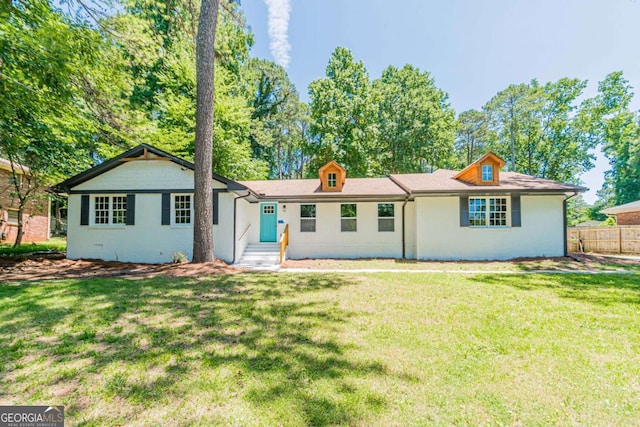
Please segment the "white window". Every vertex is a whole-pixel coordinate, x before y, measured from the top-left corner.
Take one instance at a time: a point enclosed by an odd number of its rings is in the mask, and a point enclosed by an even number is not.
[[[337,174],[335,173],[329,173],[327,179],[328,182],[327,183],[328,187],[333,188],[335,188],[337,185]]]
[[[492,181],[493,179],[493,169],[492,165],[482,165],[482,181]]]
[[[126,225],[127,200],[126,196],[95,196],[94,201],[94,219],[93,223],[96,225]]]
[[[394,232],[394,203],[382,203],[378,205],[378,232]]]
[[[267,214],[270,215],[275,213],[275,206],[273,205],[263,205],[263,214]]]
[[[109,224],[109,196],[96,196],[94,202],[94,224],[98,225]]]
[[[341,204],[341,232],[357,232],[357,204]]]
[[[300,207],[300,232],[316,232],[316,204],[301,204]]]
[[[127,200],[126,196],[113,196],[112,199],[112,224],[126,224]]]
[[[469,226],[490,227],[506,227],[508,224],[507,220],[508,214],[508,202],[506,197],[483,197],[479,198],[469,198]]]
[[[173,198],[174,225],[192,225],[193,211],[192,194],[175,194]]]
[[[7,212],[7,223],[12,224],[18,224],[19,221],[18,210],[10,209]]]

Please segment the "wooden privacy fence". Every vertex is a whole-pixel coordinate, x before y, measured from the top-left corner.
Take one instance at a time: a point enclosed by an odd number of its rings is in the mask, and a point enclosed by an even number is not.
[[[618,226],[614,227],[579,228],[569,228],[567,231],[567,243],[569,252],[585,252],[608,253],[640,254],[640,226]]]

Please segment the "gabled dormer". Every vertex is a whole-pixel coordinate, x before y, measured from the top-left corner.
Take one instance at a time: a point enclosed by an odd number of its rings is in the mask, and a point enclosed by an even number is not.
[[[457,174],[453,178],[473,185],[499,185],[499,170],[507,164],[502,158],[491,152],[489,152],[477,160],[469,165]]]
[[[346,170],[337,163],[332,160],[319,169],[319,176],[321,183],[321,190],[329,192],[333,191],[337,192],[341,192],[346,178]]]

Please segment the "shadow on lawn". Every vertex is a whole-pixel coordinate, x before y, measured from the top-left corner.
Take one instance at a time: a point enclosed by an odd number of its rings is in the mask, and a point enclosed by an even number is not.
[[[213,276],[205,281],[159,278],[143,280],[112,279],[43,283],[35,286],[25,284],[0,287],[0,385],[0,400],[34,399],[25,386],[32,378],[20,378],[26,360],[45,357],[53,369],[52,377],[37,386],[45,389],[72,379],[78,383],[77,390],[61,397],[70,417],[79,424],[124,422],[105,415],[99,416],[87,401],[86,394],[105,400],[120,399],[133,406],[132,415],[156,405],[166,406],[176,401],[189,402],[191,396],[213,388],[221,396],[240,396],[252,406],[268,414],[273,403],[279,402],[290,411],[300,415],[306,424],[319,425],[357,423],[365,413],[376,412],[386,404],[381,394],[354,385],[350,379],[386,374],[385,367],[377,363],[354,361],[346,353],[352,346],[333,339],[350,314],[326,298],[314,298],[311,293],[353,284],[347,277],[327,275],[280,276],[265,274]],[[226,402],[211,401],[201,395],[199,404],[212,406]],[[181,417],[185,424],[207,421],[200,418],[188,419],[188,413]],[[225,378],[207,377],[222,370],[229,373]],[[148,376],[144,369],[157,372]],[[136,422],[128,417],[125,422]]]
[[[640,274],[576,274],[546,274],[524,275],[492,275],[486,274],[474,276],[470,280],[484,283],[506,285],[525,290],[549,289],[553,290],[561,297],[600,305],[623,304],[640,305]]]

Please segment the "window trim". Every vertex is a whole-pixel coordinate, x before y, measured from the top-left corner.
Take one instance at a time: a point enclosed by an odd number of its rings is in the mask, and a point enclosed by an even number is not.
[[[358,222],[357,213],[357,203],[344,203],[340,205],[340,216],[341,232],[358,232],[357,226]],[[344,206],[354,206],[354,211],[353,216],[344,216],[342,210]],[[353,221],[355,225],[354,229],[350,230],[345,230],[344,224],[344,220]]]
[[[378,203],[377,206],[378,232],[395,232],[395,203]],[[380,207],[383,205],[390,205],[392,208],[392,216],[380,216]],[[381,224],[380,220],[392,220],[393,228],[394,229],[388,230],[381,230],[380,224]]]
[[[193,193],[171,193],[170,200],[170,223],[172,227],[186,228],[193,227],[194,217],[194,200]],[[183,196],[188,196],[190,209],[189,210],[189,215],[190,223],[180,223],[176,222],[176,197],[180,197]]]
[[[18,218],[14,221],[11,220],[9,214],[10,212],[14,212],[17,214],[19,214],[19,210],[17,209],[7,208],[6,211],[7,212],[6,219],[6,224],[9,225],[18,225],[19,221],[19,218]]]
[[[338,174],[335,172],[329,172],[327,175],[327,187],[330,188],[336,188],[338,180],[337,177]]]
[[[89,224],[93,227],[104,227],[117,228],[126,227],[127,212],[129,208],[127,204],[127,194],[96,194],[90,196],[90,219]],[[107,223],[100,223],[96,222],[96,202],[97,198],[107,198]],[[121,198],[125,207],[122,218],[124,222],[118,223],[114,223],[114,208],[113,203],[115,198]]]
[[[470,228],[480,228],[503,229],[511,227],[511,198],[508,196],[497,196],[479,196],[469,197],[467,204],[468,208],[468,223]],[[491,199],[498,200],[505,200],[505,211],[496,211],[493,213],[504,212],[504,225],[490,225],[491,217],[490,219],[491,212]],[[474,225],[472,219],[472,213],[477,212],[472,210],[472,200],[484,200],[484,225]]]
[[[481,180],[484,182],[489,182],[493,181],[493,165],[488,164],[485,164],[481,165]],[[485,180],[485,168],[488,168],[489,178]]]
[[[299,205],[300,232],[305,233],[313,233],[317,231],[317,204],[305,203]],[[302,211],[303,206],[313,206],[313,216],[302,216]],[[309,223],[313,222],[313,230],[303,230],[303,220]]]

